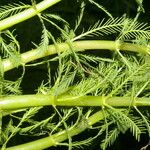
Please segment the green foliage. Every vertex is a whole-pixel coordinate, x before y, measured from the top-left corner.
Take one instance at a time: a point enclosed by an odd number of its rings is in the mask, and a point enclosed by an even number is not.
[[[23,10],[28,8],[32,6],[25,4],[21,2],[18,3],[15,3],[11,4],[11,3],[7,5],[1,6],[0,9],[0,20],[1,20],[7,17],[18,13]]]
[[[120,32],[122,28],[124,25],[124,18],[119,18],[113,19],[112,18],[108,19],[105,23],[104,20],[100,21],[99,21],[89,28],[88,31],[84,32],[80,35],[76,36],[73,40],[73,41],[81,39],[87,36],[102,36],[111,34],[115,33]]]
[[[52,43],[57,54],[50,57],[45,57],[41,59],[35,60],[33,55],[31,60],[30,64],[25,64],[23,59],[27,59],[20,49],[20,45],[15,35],[15,30],[8,29],[0,31],[0,52],[1,56],[0,61],[0,102],[3,101],[3,97],[7,99],[15,95],[18,96],[25,93],[20,87],[24,80],[27,68],[38,67],[42,66],[46,71],[47,75],[47,79],[42,81],[36,91],[37,96],[41,94],[46,95],[53,99],[53,106],[43,107],[45,106],[13,110],[13,108],[9,110],[4,110],[0,108],[0,142],[2,149],[6,149],[11,146],[17,146],[11,144],[12,139],[17,140],[18,135],[21,139],[22,136],[43,138],[44,137],[51,137],[53,142],[50,141],[46,148],[43,143],[41,150],[53,146],[67,146],[69,150],[73,148],[83,148],[90,145],[97,138],[102,136],[102,140],[100,146],[103,150],[112,145],[118,137],[120,133],[124,134],[129,130],[138,142],[142,135],[147,133],[150,137],[149,118],[149,114],[144,113],[144,110],[139,110],[135,104],[136,97],[149,98],[150,84],[149,44],[150,34],[149,24],[143,22],[139,22],[138,18],[141,12],[144,12],[142,1],[136,0],[138,7],[136,15],[133,19],[129,18],[125,15],[116,18],[109,12],[98,2],[91,0],[86,1],[82,0],[75,3],[79,3],[79,13],[73,27],[64,19],[59,15],[47,12],[39,12],[36,3],[34,5],[41,27],[41,39],[33,43],[36,49],[36,55],[48,56],[49,45]],[[90,36],[90,39],[101,38],[108,38],[115,40],[116,51],[107,56],[108,52],[101,56],[96,53],[96,57],[91,51],[85,54],[82,48],[78,49],[74,43],[76,41],[87,40]],[[88,5],[95,7],[99,10],[103,11],[109,18],[100,20],[85,30],[77,32],[82,23]],[[102,96],[102,108],[97,109],[89,107],[63,107],[64,102],[70,97],[79,101],[86,96],[90,96],[97,98],[96,96]],[[20,2],[6,5],[0,7],[0,20],[10,17],[21,12],[25,9],[34,7]],[[11,65],[17,66],[21,65],[23,69],[20,77],[12,81],[5,78],[5,61]],[[108,105],[106,100],[111,97],[119,97],[124,100],[125,97],[130,97],[131,101],[128,107],[119,109]],[[122,43],[130,43],[140,48],[147,47],[146,54],[120,52]],[[93,136],[75,140],[73,136],[87,129],[90,131],[94,130],[97,133]],[[60,45],[64,43],[68,44],[66,50],[61,50]],[[58,107],[56,102],[60,99],[62,107]],[[50,27],[57,31],[58,35],[54,35]],[[104,47],[108,43],[105,40]],[[97,116],[100,111],[101,115]]]
[[[113,17],[103,6],[98,4],[98,3],[93,0],[89,0],[89,2],[93,4],[106,13],[109,17],[113,19]]]

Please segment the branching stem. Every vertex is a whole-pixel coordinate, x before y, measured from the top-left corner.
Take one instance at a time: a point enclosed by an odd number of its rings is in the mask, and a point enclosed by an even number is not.
[[[38,148],[39,150],[47,148],[52,146],[56,146],[61,142],[67,139],[68,137],[66,130],[64,130],[60,132],[48,137],[44,138],[31,142],[16,146],[8,148],[5,149],[8,150],[34,150]],[[68,130],[70,136],[74,136],[80,133],[97,122],[103,119],[104,117],[103,113],[102,111],[98,111],[98,112],[89,117],[87,120],[84,120],[84,119],[75,126],[74,127],[70,127]]]

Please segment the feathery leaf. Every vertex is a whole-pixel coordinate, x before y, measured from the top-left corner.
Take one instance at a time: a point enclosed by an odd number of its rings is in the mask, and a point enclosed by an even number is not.
[[[101,10],[105,12],[111,19],[113,19],[113,15],[112,17],[111,13],[107,12],[109,11],[105,9],[107,8],[105,8],[101,5],[100,5],[96,2],[93,0],[89,0],[89,2],[96,6]]]
[[[1,20],[10,15],[13,15],[18,13],[23,10],[28,8],[32,6],[25,4],[21,2],[18,3],[8,4],[0,7],[0,20]]]
[[[122,17],[123,18],[110,19],[112,18],[108,19],[105,23],[104,20],[104,19],[101,21],[97,21],[99,22],[95,23],[95,25],[89,28],[88,31],[84,32],[81,34],[72,39],[72,41],[73,41],[84,38],[84,37],[91,36],[99,36],[108,35],[114,33],[120,32],[121,31],[124,24],[124,18]]]

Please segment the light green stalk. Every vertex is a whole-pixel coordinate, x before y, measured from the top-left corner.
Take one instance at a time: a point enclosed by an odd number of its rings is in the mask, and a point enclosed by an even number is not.
[[[70,137],[74,136],[82,132],[86,129],[91,126],[97,122],[105,118],[103,111],[101,110],[86,119],[82,119],[82,121],[75,126],[69,128],[67,131],[65,130],[62,131],[53,135],[31,142],[30,142],[16,146],[6,148],[6,150],[39,150],[47,148],[52,146],[56,146],[60,144],[59,143],[67,139],[68,139],[68,133]],[[75,106],[79,105],[84,106],[102,106],[106,104],[114,106],[130,106],[132,103],[132,105],[137,106],[150,106],[150,99],[148,98],[137,98],[131,103],[131,98],[127,97],[112,97],[106,100],[104,98],[106,97],[94,96],[84,96],[76,99],[74,98],[71,99],[71,97],[65,100],[66,99],[58,99],[55,104],[58,105],[67,106]],[[37,95],[34,97],[38,97],[34,99],[33,97],[28,95],[26,99],[25,97],[27,96],[22,97],[23,101],[22,104],[23,106],[25,102],[28,103],[25,99],[27,100],[27,99],[31,101],[32,103],[35,99],[35,105],[37,102],[39,106],[38,100],[39,102],[42,97],[42,95]],[[53,97],[44,95],[43,98],[45,97],[45,98],[48,104],[49,103],[54,104],[54,99]],[[18,101],[20,100],[21,102],[21,96],[16,100],[12,98],[12,101]],[[41,102],[43,106],[43,100],[45,99],[42,99]],[[21,103],[19,101],[19,106]],[[7,101],[7,99],[3,100],[6,101]]]
[[[0,109],[1,111],[5,111],[19,109],[31,107],[36,106],[45,106],[49,105],[64,106],[105,106],[105,104],[115,107],[120,107],[139,106],[150,106],[150,98],[137,98],[133,99],[129,97],[111,97],[109,98],[101,96],[80,96],[82,97],[76,96],[77,97],[71,96],[66,96],[58,97],[57,100],[54,96],[38,94],[36,95],[25,95],[11,96],[7,96],[0,98]]]
[[[21,60],[19,65],[22,65],[32,61],[46,56],[55,54],[59,52],[62,52],[69,49],[69,45],[66,43],[59,43],[61,44],[57,44],[57,48],[56,50],[56,45],[49,45],[48,49],[43,51],[43,52],[36,49],[35,50],[31,50],[20,55],[21,59]],[[118,46],[115,41],[111,41],[97,40],[88,40],[84,41],[79,41],[73,42],[73,46],[74,46],[76,50],[80,51],[89,50],[95,50],[93,49],[101,50],[106,49],[114,51],[118,48]],[[120,50],[136,52],[143,53],[149,53],[149,48],[145,46],[141,46],[136,44],[126,43],[120,43],[119,48]],[[10,70],[16,67],[18,67],[18,64],[16,64],[10,59],[5,59],[7,60],[3,60],[2,64],[3,66],[3,70],[6,71]]]
[[[32,7],[17,14],[9,17],[1,21],[0,22],[0,31],[1,31],[13,26],[14,25],[24,21],[35,16],[39,13],[55,4],[61,1],[62,0],[43,0],[43,1],[36,5]]]
[[[7,150],[39,150],[47,148],[52,146],[56,146],[61,142],[67,139],[68,139],[68,133],[71,137],[76,135],[82,132],[86,129],[94,124],[99,121],[105,118],[104,117],[103,111],[98,111],[98,112],[91,116],[87,119],[82,119],[82,121],[75,126],[74,127],[70,127],[67,131],[66,133],[66,130],[64,130],[51,136],[44,138],[31,142],[8,148],[5,149]]]

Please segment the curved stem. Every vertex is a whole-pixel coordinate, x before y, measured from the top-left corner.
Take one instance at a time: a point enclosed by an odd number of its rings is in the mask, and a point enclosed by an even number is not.
[[[20,65],[23,64],[25,64],[32,61],[46,56],[55,54],[59,52],[62,52],[69,49],[69,45],[66,43],[59,43],[61,44],[57,44],[57,48],[56,50],[56,45],[49,45],[48,49],[44,51],[40,51],[36,49],[35,50],[31,50],[22,54],[21,55],[21,60]],[[77,51],[92,50],[96,49],[98,50],[102,50],[106,49],[114,51],[118,48],[118,44],[116,47],[116,42],[114,41],[95,40],[87,40],[85,41],[77,41],[72,43],[75,48]],[[120,50],[136,52],[143,53],[149,53],[149,48],[145,46],[141,46],[136,44],[126,43],[121,43],[119,46],[119,48]],[[10,70],[18,66],[19,65],[14,64],[12,60],[10,59],[4,59],[2,63],[4,72]]]
[[[43,0],[43,1],[36,5],[35,4],[35,8],[33,7],[32,7],[17,14],[7,18],[1,21],[0,22],[0,31],[1,31],[13,26],[14,25],[24,21],[30,18],[31,18],[36,15],[40,12],[41,12],[46,9],[59,2],[60,1],[62,0]]]
[[[44,138],[31,142],[23,144],[20,145],[7,148],[5,149],[8,150],[27,150],[44,149],[52,146],[56,146],[61,142],[67,139],[68,138],[68,134],[66,133],[68,132],[71,137],[76,135],[80,133],[97,122],[103,119],[104,119],[103,111],[98,111],[98,112],[94,114],[87,119],[84,119],[75,126],[74,127],[70,127],[67,132],[66,131],[67,130],[60,131],[60,132],[48,137]]]

